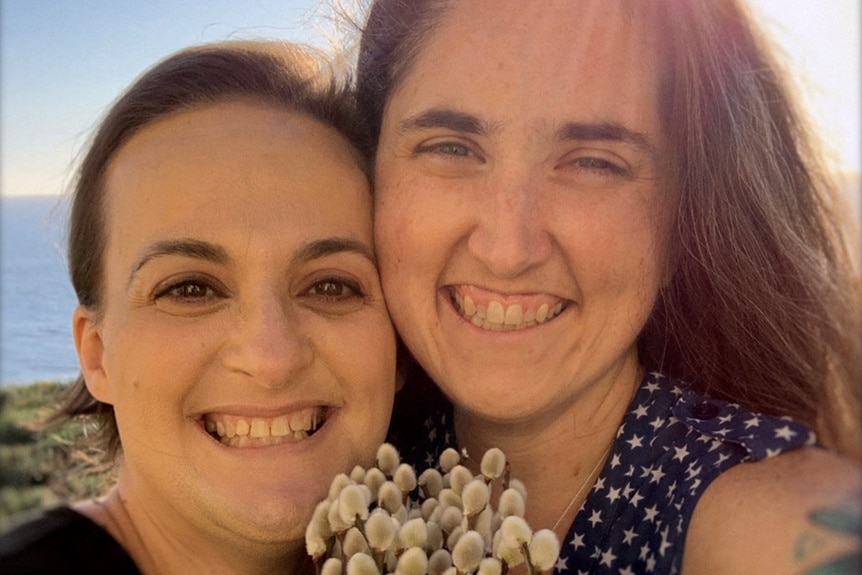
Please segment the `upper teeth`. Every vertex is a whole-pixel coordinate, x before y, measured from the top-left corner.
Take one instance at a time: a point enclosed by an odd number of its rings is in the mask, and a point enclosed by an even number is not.
[[[269,419],[261,418],[248,418],[220,415],[209,415],[205,420],[205,426],[207,431],[224,444],[239,447],[250,445],[268,445],[303,439],[318,428],[321,422],[320,410],[311,408],[299,411],[288,415],[284,415]]]
[[[521,329],[546,322],[560,313],[563,308],[563,302],[561,301],[552,306],[547,303],[543,303],[536,308],[529,308],[525,309],[519,304],[511,304],[506,307],[499,301],[489,301],[487,306],[476,304],[470,296],[465,296],[455,293],[455,298],[456,307],[463,316],[468,319],[475,325],[484,329],[496,331],[505,331]]]

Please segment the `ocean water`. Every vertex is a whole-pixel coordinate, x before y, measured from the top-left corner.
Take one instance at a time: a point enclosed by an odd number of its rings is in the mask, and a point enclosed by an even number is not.
[[[77,301],[68,278],[64,242],[66,207],[59,196],[33,196],[29,197],[0,197],[0,385],[24,384],[47,379],[67,379],[76,377],[79,369],[71,332],[71,317]]]

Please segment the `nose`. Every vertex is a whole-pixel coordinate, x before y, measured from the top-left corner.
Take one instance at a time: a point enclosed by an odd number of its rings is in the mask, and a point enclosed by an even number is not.
[[[237,323],[232,329],[232,335],[222,352],[223,364],[232,372],[242,374],[258,385],[268,388],[276,388],[288,385],[311,363],[313,356],[313,346],[302,328],[301,321],[289,312],[282,296],[275,294],[255,300],[253,304],[240,306],[236,313]]]
[[[488,193],[488,201],[483,203],[476,217],[476,223],[468,239],[468,248],[471,254],[480,261],[496,276],[502,278],[515,277],[546,260],[552,252],[552,239],[541,211],[541,198],[538,194],[538,187],[525,178],[518,182],[509,177],[509,181],[498,181]]]

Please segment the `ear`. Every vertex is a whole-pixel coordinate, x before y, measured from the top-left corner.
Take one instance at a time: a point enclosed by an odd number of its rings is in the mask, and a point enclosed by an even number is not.
[[[96,312],[82,306],[78,306],[73,315],[73,331],[74,341],[83,377],[90,394],[98,401],[109,404],[113,404],[112,390],[104,364],[104,345],[101,333],[101,328],[96,319]]]

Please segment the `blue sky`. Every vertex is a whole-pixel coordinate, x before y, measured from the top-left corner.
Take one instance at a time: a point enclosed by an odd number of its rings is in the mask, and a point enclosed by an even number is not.
[[[234,38],[276,37],[322,44],[314,24],[324,25],[328,9],[317,0],[154,0],[147,2],[124,0],[0,0],[0,189],[3,195],[62,193],[76,154],[85,143],[88,133],[108,105],[141,71],[171,52],[190,44]],[[859,0],[756,0],[755,9],[761,11],[797,66],[796,75],[806,86],[810,104],[838,155],[843,169],[858,171],[860,156],[860,5]]]
[[[173,51],[191,44],[235,38],[275,37],[310,42],[319,38],[313,28],[319,14],[317,0],[153,0],[145,2],[130,0],[0,0],[0,173],[2,194],[61,193],[75,156],[107,105],[143,70]]]

